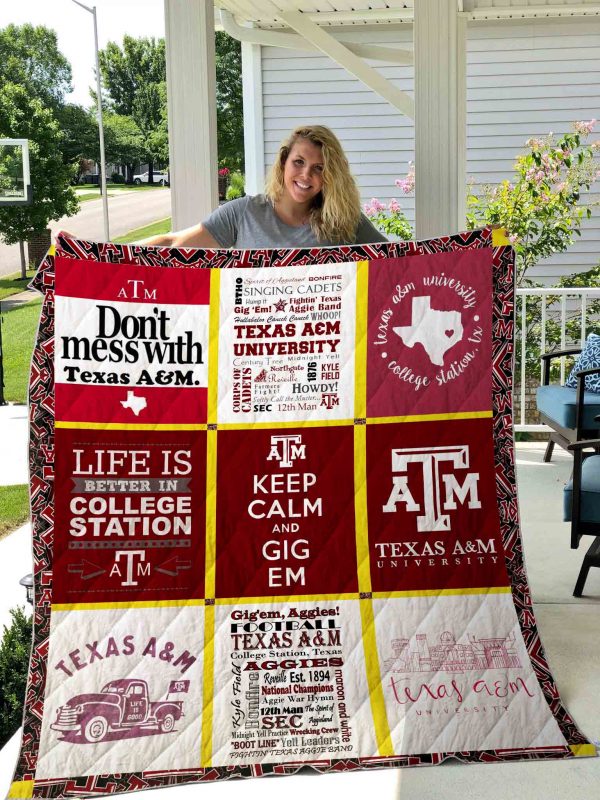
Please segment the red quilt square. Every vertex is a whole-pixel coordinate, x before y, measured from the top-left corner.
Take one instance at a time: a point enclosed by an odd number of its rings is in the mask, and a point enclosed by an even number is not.
[[[265,429],[247,431],[223,430],[217,433],[218,482],[216,544],[216,592],[218,597],[301,595],[356,592],[357,584],[354,507],[354,457],[353,428],[343,427]]]
[[[208,350],[210,270],[145,269],[119,264],[108,264],[56,258],[55,377],[55,412],[57,420],[78,423],[99,422],[133,424],[199,424],[207,421]]]
[[[53,603],[68,603],[184,599],[203,597],[205,544],[206,431],[111,431],[56,429],[55,523]]]
[[[496,493],[491,419],[472,419],[459,421],[369,425],[367,431],[367,461],[370,564],[373,591],[509,586],[500,532]]]
[[[492,250],[476,250],[397,259],[383,259],[371,264],[369,269],[367,403],[367,414],[371,417],[385,417],[439,413],[489,410],[492,406],[491,384],[492,306]]]

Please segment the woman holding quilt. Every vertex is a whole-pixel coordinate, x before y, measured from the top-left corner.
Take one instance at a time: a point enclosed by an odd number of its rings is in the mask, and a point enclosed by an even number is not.
[[[143,244],[205,248],[237,248],[241,249],[326,246],[346,244],[360,244],[388,241],[361,212],[359,192],[340,142],[332,131],[323,125],[297,127],[282,145],[268,177],[264,194],[243,197],[223,204],[201,223],[180,231],[154,237]]]

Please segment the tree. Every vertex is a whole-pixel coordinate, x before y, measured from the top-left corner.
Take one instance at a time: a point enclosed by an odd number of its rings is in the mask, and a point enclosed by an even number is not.
[[[99,142],[98,125],[94,114],[85,109],[81,106],[73,104],[66,104],[56,112],[62,133],[61,147],[64,163],[75,167],[74,179],[78,181],[81,175],[81,165],[84,160],[92,158],[98,161],[99,151]]]
[[[155,154],[158,161],[164,165],[168,165],[170,156],[169,151],[168,122],[167,99],[167,91],[166,82],[157,85],[160,99],[160,121],[158,125],[152,132],[149,137],[149,143],[151,151]]]
[[[149,170],[152,174],[153,161],[160,158],[160,154],[164,151],[160,139],[156,140],[156,132],[162,128],[164,97],[160,87],[166,85],[166,71],[165,44],[163,39],[145,38],[136,39],[125,35],[122,48],[114,42],[110,42],[104,50],[100,52],[100,67],[104,83],[109,93],[109,105],[117,115],[131,117],[143,135],[146,146],[146,157],[149,162]],[[159,144],[158,151],[153,148]]]
[[[22,608],[15,608],[10,611],[12,619],[10,627],[4,626],[3,636],[0,645],[0,685],[2,689],[0,696],[0,749],[5,744],[18,728],[21,723],[23,712],[23,701],[25,696],[29,655],[31,647],[32,627],[31,617],[26,616]]]
[[[10,25],[0,31],[0,86],[10,83],[20,86],[25,89],[30,97],[39,99],[44,106],[51,110],[60,123],[62,129],[61,144],[65,164],[74,165],[75,175],[79,173],[78,165],[81,158],[89,156],[94,135],[97,139],[97,127],[87,111],[81,107],[65,103],[65,95],[71,91],[71,67],[68,61],[58,49],[56,32],[45,27],[26,24],[22,26]]]
[[[26,241],[32,234],[43,232],[50,221],[66,215],[71,216],[77,212],[80,205],[70,184],[73,173],[72,167],[64,163],[61,151],[61,136],[60,127],[53,114],[39,99],[30,97],[26,88],[10,83],[0,86],[0,138],[24,138],[29,140],[30,156],[30,172],[33,191],[33,205],[0,208],[0,237],[8,244]],[[22,257],[22,270],[25,265]]]
[[[139,91],[151,84],[158,84],[166,82],[165,44],[163,39],[145,38],[134,38],[125,34],[122,47],[114,42],[109,42],[105,49],[99,52],[100,67],[104,83],[110,95],[109,103],[116,114],[134,116],[134,106]]]
[[[153,164],[155,160],[160,160],[163,149],[161,145],[160,134],[162,127],[164,114],[163,94],[160,87],[166,87],[166,82],[161,83],[149,83],[139,88],[134,99],[132,117],[142,133],[144,139],[149,167],[150,176],[152,179]],[[166,91],[164,96],[166,100]]]
[[[65,94],[71,91],[71,65],[58,49],[56,32],[42,26],[35,27],[29,24],[21,26],[11,24],[0,31],[0,87],[8,83],[13,83],[24,88],[31,97],[35,97],[55,111],[64,103]]]
[[[216,88],[218,153],[219,165],[244,172],[244,146],[241,43],[222,31],[217,31],[215,37],[217,83]]]
[[[169,158],[166,101],[166,73],[165,44],[163,39],[144,38],[136,39],[125,35],[122,46],[112,41],[100,54],[100,66],[104,83],[109,95],[108,102],[112,111],[119,115],[132,118],[142,133],[146,142],[150,171],[154,160],[167,164]],[[241,44],[224,32],[217,31],[215,37],[217,82],[216,87],[218,149],[219,164],[234,170],[244,170],[243,107],[241,69]]]
[[[129,116],[111,113],[104,116],[105,147],[108,160],[115,163],[124,164],[127,169],[127,181],[132,183],[134,171],[141,161],[147,157],[147,148],[145,138],[133,118]]]

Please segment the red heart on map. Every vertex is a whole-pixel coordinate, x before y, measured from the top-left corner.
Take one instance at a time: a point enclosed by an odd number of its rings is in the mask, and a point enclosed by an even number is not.
[[[445,330],[445,332],[444,332],[447,337],[450,338],[454,335],[454,331],[452,329],[450,330]]]

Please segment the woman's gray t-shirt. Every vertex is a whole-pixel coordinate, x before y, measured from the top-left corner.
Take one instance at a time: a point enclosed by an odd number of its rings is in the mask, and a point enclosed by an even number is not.
[[[263,248],[331,246],[336,243],[327,240],[318,241],[309,224],[297,227],[288,225],[279,219],[270,202],[264,195],[248,196],[227,202],[219,206],[202,224],[222,248],[234,247],[243,249]],[[374,227],[364,214],[361,214],[354,242],[349,242],[345,244],[362,244],[388,241],[384,235]]]

